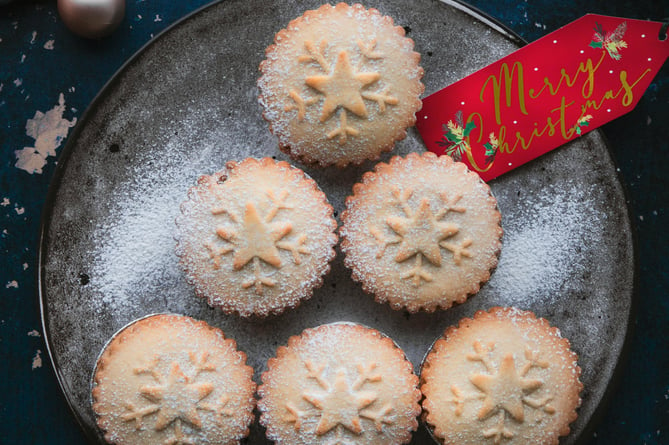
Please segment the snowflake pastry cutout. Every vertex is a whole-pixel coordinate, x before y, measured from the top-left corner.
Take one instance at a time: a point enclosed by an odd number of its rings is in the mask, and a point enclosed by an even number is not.
[[[288,92],[292,102],[285,106],[286,111],[297,110],[297,120],[305,120],[307,107],[318,104],[323,96],[319,120],[324,123],[331,119],[335,114],[339,113],[338,125],[326,134],[327,139],[337,138],[340,145],[346,144],[349,136],[358,136],[360,130],[349,124],[349,112],[360,118],[369,118],[369,113],[365,100],[378,103],[378,113],[383,115],[388,105],[397,105],[400,101],[389,93],[389,87],[382,87],[374,92],[368,89],[378,84],[382,76],[377,71],[360,71],[352,65],[349,51],[343,49],[337,53],[333,66],[324,55],[328,48],[328,42],[324,39],[317,45],[311,41],[305,41],[306,53],[298,57],[299,63],[313,63],[325,74],[305,76],[305,84],[320,95],[316,97],[303,97],[294,88]],[[385,58],[384,54],[376,50],[376,39],[366,43],[358,39],[357,50],[367,61]]]
[[[243,270],[250,262],[254,277],[243,282],[241,287],[246,288],[253,287],[258,295],[262,295],[265,287],[272,287],[276,285],[276,281],[268,274],[263,274],[261,262],[279,270],[283,265],[280,250],[290,251],[294,264],[301,264],[301,255],[310,255],[310,250],[304,245],[307,239],[307,235],[299,235],[293,240],[286,239],[293,231],[293,224],[288,221],[276,221],[277,214],[282,210],[289,210],[293,208],[285,202],[289,191],[283,190],[277,196],[272,190],[268,190],[266,194],[270,202],[270,206],[262,217],[258,204],[251,201],[246,202],[243,217],[225,207],[218,207],[211,210],[212,214],[217,215],[227,214],[235,226],[221,225],[215,228],[218,239],[226,243],[221,247],[217,247],[211,244],[207,245],[215,269],[221,268],[222,255],[233,253],[233,270]]]
[[[359,364],[357,368],[357,377],[352,384],[349,380],[345,368],[339,368],[331,381],[324,376],[325,365],[315,365],[310,361],[306,361],[305,365],[309,373],[307,378],[314,379],[318,384],[321,390],[313,391],[305,391],[301,397],[317,410],[316,414],[311,411],[300,409],[290,402],[285,405],[289,415],[284,419],[288,422],[293,423],[296,431],[302,429],[304,418],[315,415],[319,416],[319,421],[314,432],[320,436],[335,430],[335,436],[331,444],[343,444],[348,442],[342,437],[343,428],[355,434],[363,433],[362,419],[370,420],[378,433],[383,432],[383,424],[392,424],[393,420],[390,414],[393,408],[390,402],[374,410],[367,408],[378,400],[378,395],[375,391],[362,388],[367,384],[381,381],[382,375],[374,373],[375,363],[367,365]]]
[[[467,356],[468,360],[482,363],[488,374],[470,374],[469,380],[479,392],[467,394],[455,385],[450,388],[454,397],[448,401],[455,406],[455,415],[461,417],[465,403],[472,400],[483,400],[482,405],[477,414],[478,420],[483,421],[496,416],[496,423],[490,428],[482,430],[482,434],[485,439],[491,439],[495,445],[500,445],[504,439],[511,440],[514,436],[514,432],[508,427],[506,422],[508,415],[519,424],[525,421],[525,406],[541,411],[547,414],[555,414],[555,408],[549,404],[553,397],[549,395],[542,398],[534,398],[530,395],[545,385],[542,380],[526,377],[530,370],[536,368],[544,369],[549,367],[549,363],[541,360],[528,346],[525,350],[525,362],[522,368],[518,368],[511,353],[504,355],[496,367],[491,358],[491,354],[494,349],[494,344],[484,345],[477,341],[473,345],[474,353]]]
[[[457,243],[447,241],[459,233],[460,227],[456,223],[442,221],[449,212],[464,213],[467,209],[457,205],[463,195],[451,197],[445,192],[438,194],[444,206],[436,212],[433,211],[428,198],[423,198],[414,210],[409,204],[409,198],[413,195],[413,191],[409,189],[402,191],[393,187],[392,192],[404,216],[390,216],[386,218],[385,223],[393,232],[395,236],[387,236],[377,227],[371,227],[371,233],[381,247],[377,253],[376,258],[382,258],[388,247],[392,245],[398,245],[395,261],[401,263],[414,257],[414,267],[402,274],[400,278],[413,280],[413,285],[417,287],[421,285],[423,281],[428,282],[433,281],[433,276],[423,264],[423,258],[427,259],[429,263],[436,267],[442,267],[442,248],[452,253],[454,264],[460,265],[463,257],[472,257],[471,253],[467,248],[472,245],[472,240],[466,238]]]
[[[136,430],[144,427],[145,418],[155,414],[155,421],[152,427],[157,431],[161,431],[173,425],[173,435],[166,439],[165,444],[175,445],[184,444],[195,444],[194,440],[183,433],[183,422],[197,429],[202,428],[202,421],[199,411],[205,411],[212,412],[221,424],[223,417],[234,415],[226,406],[231,397],[224,395],[217,401],[208,400],[214,390],[214,384],[208,381],[197,381],[204,372],[216,372],[216,367],[208,361],[208,352],[204,352],[198,355],[192,351],[189,355],[190,364],[193,369],[191,373],[184,372],[181,365],[175,361],[170,364],[168,374],[161,374],[157,369],[161,359],[158,355],[146,366],[133,369],[134,375],[150,374],[156,384],[142,385],[137,392],[150,404],[142,406],[137,406],[131,402],[124,404],[127,411],[121,417],[125,422],[134,421]]]

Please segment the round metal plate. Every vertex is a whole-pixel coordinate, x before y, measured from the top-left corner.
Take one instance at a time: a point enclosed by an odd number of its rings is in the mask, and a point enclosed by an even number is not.
[[[482,308],[513,305],[547,318],[570,339],[583,371],[583,403],[566,444],[577,442],[603,401],[623,350],[633,301],[634,249],[625,198],[605,142],[597,130],[490,183],[503,215],[504,243],[499,266],[481,292],[462,305],[438,313],[410,315],[376,303],[352,281],[339,253],[322,288],[296,310],[264,320],[243,320],[208,307],[187,284],[174,256],[174,221],[180,203],[199,174],[217,172],[227,160],[268,156],[285,159],[261,115],[256,86],[258,66],[275,33],[305,10],[319,7],[320,1],[267,2],[260,0],[230,0],[207,7],[163,33],[132,58],[101,92],[68,140],[46,205],[40,254],[40,292],[44,329],[52,359],[64,394],[89,437],[102,441],[90,405],[90,377],[100,350],[115,332],[130,321],[155,312],[177,312],[205,320],[236,340],[256,371],[256,380],[277,347],[305,328],[334,321],[358,322],[378,329],[397,341],[418,369],[425,352],[446,327]],[[459,5],[432,0],[366,2],[404,26],[421,54],[427,95],[514,51],[519,43],[501,27]],[[339,214],[354,183],[374,164],[370,162],[342,170],[304,168],[326,193]],[[413,129],[389,156],[425,150],[419,136]],[[252,429],[250,443],[267,443],[257,422]],[[429,435],[422,427],[412,443],[425,443]]]

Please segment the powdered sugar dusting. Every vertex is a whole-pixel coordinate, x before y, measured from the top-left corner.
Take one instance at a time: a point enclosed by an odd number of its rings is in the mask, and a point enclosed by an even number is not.
[[[179,208],[199,176],[220,171],[227,160],[240,159],[239,153],[248,152],[248,148],[240,141],[221,135],[232,130],[222,125],[218,129],[221,133],[213,132],[203,135],[198,133],[196,122],[208,118],[208,110],[194,110],[188,119],[175,124],[173,128],[165,131],[160,139],[152,142],[153,148],[138,154],[139,158],[133,165],[129,180],[114,191],[108,202],[115,203],[113,209],[104,212],[107,216],[98,222],[93,232],[96,246],[93,256],[90,284],[96,296],[91,303],[98,312],[111,308],[116,312],[127,313],[134,308],[143,307],[146,298],[170,299],[172,311],[184,311],[192,299],[182,297],[191,293],[192,289],[186,283],[175,252],[175,220],[180,212]],[[222,143],[225,139],[226,159],[216,154]],[[168,298],[177,294],[180,298]]]
[[[101,294],[100,302],[121,307],[131,304],[137,289],[159,283],[164,276],[177,274],[177,261],[165,261],[164,258],[173,256],[174,244],[172,237],[172,223],[176,216],[181,195],[174,184],[167,183],[152,187],[144,194],[127,193],[124,200],[128,205],[122,209],[118,219],[114,219],[103,226],[96,232],[102,247],[99,251],[94,266],[94,275],[100,279],[96,283]],[[162,268],[157,268],[155,264],[161,264]]]
[[[597,193],[573,186],[560,188],[546,187],[534,195],[518,201],[518,207],[512,210],[512,216],[504,219],[505,236],[497,272],[493,276],[489,286],[497,290],[504,304],[528,307],[531,301],[553,301],[561,296],[571,285],[570,280],[583,273],[587,267],[588,245],[601,232],[604,215],[594,210],[596,206],[594,200]],[[590,214],[584,215],[583,208],[593,209]]]
[[[193,180],[193,171],[185,169],[174,146],[178,141],[167,141],[161,153],[167,154],[162,160],[149,159],[135,166],[133,175],[134,179],[118,190],[111,201],[117,203],[114,211],[109,212],[109,217],[100,222],[94,233],[97,248],[92,266],[92,284],[98,296],[92,303],[99,311],[105,306],[111,306],[122,312],[138,304],[137,300],[144,292],[164,287],[165,283],[179,276],[178,262],[174,253],[174,222],[188,186]],[[200,148],[203,155],[212,148],[204,141]]]

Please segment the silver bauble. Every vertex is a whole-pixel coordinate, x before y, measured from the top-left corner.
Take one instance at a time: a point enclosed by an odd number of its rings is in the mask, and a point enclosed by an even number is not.
[[[88,38],[98,38],[103,37],[111,33],[121,22],[125,13],[125,0],[58,0],[58,11],[62,20],[69,29],[80,36]]]

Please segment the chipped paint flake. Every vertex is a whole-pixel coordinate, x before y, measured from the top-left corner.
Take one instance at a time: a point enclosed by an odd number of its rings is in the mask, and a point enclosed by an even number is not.
[[[11,280],[13,281],[8,282],[5,287],[8,289],[11,288],[19,288],[18,282],[15,280]]]
[[[13,81],[14,85],[18,88],[19,87],[23,84],[23,79],[19,78],[18,78]]]
[[[36,40],[37,35],[37,31],[33,31],[32,34],[32,38],[30,42],[30,44],[34,44]]]
[[[47,41],[46,42],[43,47],[43,48],[49,50],[53,50],[54,48],[54,46],[55,40],[52,39]]]
[[[27,335],[30,337],[41,337],[40,333],[36,330],[32,330],[27,333]]]
[[[4,197],[2,201],[1,203],[0,201],[0,206],[6,207],[7,206],[10,204],[10,200],[6,197]]]
[[[161,15],[156,14],[154,20],[154,22],[161,22],[162,20],[163,19],[159,16]]]
[[[16,210],[17,215],[21,215],[25,213],[25,208],[23,207],[15,207],[15,212]]]
[[[42,366],[41,350],[38,349],[32,361],[32,370],[39,368],[43,367]]]
[[[61,144],[63,139],[67,136],[69,129],[76,124],[77,119],[75,118],[70,121],[62,117],[65,110],[65,104],[64,95],[61,93],[59,97],[59,103],[52,109],[43,114],[41,111],[36,111],[35,116],[26,122],[26,134],[35,139],[35,147],[25,147],[21,150],[16,150],[15,155],[17,159],[15,166],[31,174],[36,173],[42,173],[42,168],[46,163],[47,157],[56,155],[56,150]]]

